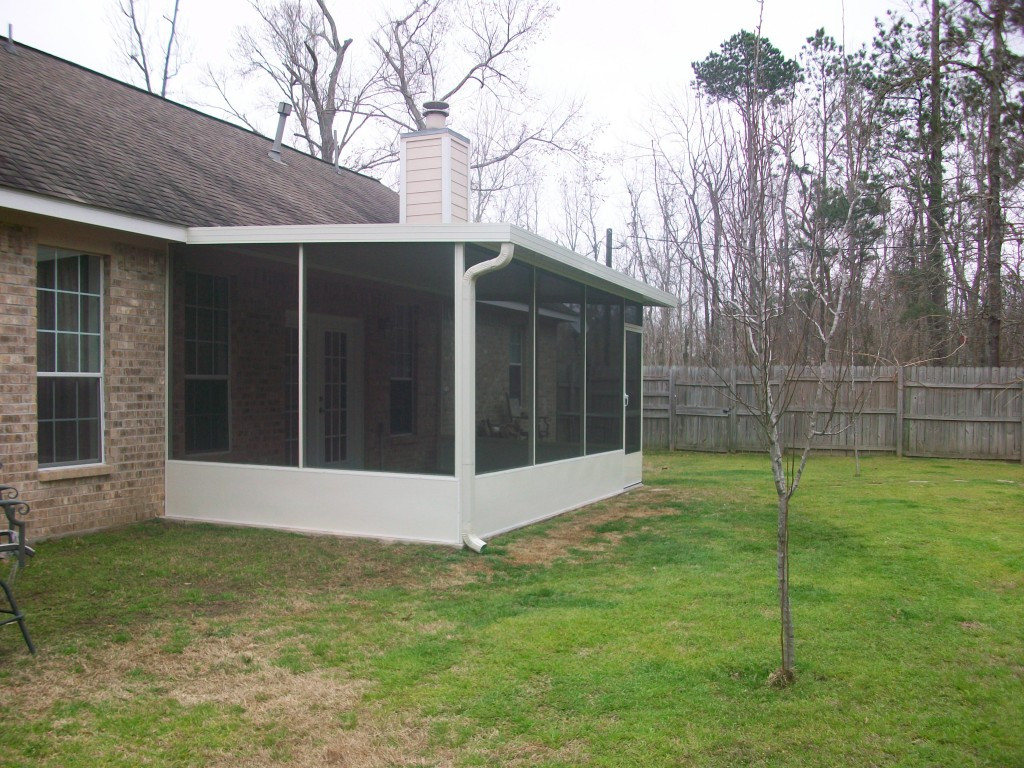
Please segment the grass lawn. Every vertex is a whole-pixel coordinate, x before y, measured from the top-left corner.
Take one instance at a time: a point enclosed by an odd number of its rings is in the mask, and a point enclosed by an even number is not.
[[[19,577],[19,595],[41,654],[29,658],[15,626],[0,630],[0,765],[7,766],[677,766],[1024,766],[1024,467],[1011,464],[867,458],[857,478],[849,458],[813,457],[792,510],[792,572],[798,681],[783,691],[765,685],[778,660],[774,540],[775,504],[766,457],[656,454],[647,459],[646,488],[493,541],[487,554],[155,521],[108,533],[41,543],[35,563]]]

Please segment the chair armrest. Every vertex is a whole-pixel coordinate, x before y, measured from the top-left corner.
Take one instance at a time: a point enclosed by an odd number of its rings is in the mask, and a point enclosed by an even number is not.
[[[2,534],[13,542],[24,544],[26,536],[26,522],[17,518],[29,514],[30,508],[26,502],[15,499],[0,499],[0,506],[6,515],[9,529]],[[24,555],[19,554],[19,561],[24,565]]]
[[[23,517],[30,512],[30,506],[25,502],[19,499],[0,499],[0,506],[6,515],[11,527],[24,526],[23,522],[16,519],[18,517]]]

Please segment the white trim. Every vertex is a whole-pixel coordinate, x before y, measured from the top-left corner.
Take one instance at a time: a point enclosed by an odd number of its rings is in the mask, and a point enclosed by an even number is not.
[[[455,437],[454,456],[454,476],[460,487],[457,496],[457,507],[460,533],[466,530],[466,522],[470,517],[472,506],[472,482],[475,472],[475,351],[466,336],[472,336],[475,345],[475,309],[464,297],[464,293],[470,290],[464,279],[465,267],[465,245],[457,242],[454,247],[453,331],[454,335],[454,433]],[[473,321],[468,320],[467,311],[473,310]],[[472,391],[472,405],[468,405]]]
[[[509,242],[516,246],[516,257],[524,262],[614,293],[647,305],[675,307],[679,300],[673,295],[625,275],[516,226],[507,224],[455,223],[451,224],[389,224],[311,225],[259,226],[249,227],[193,227],[188,229],[187,243],[199,245],[310,243],[474,243],[498,245]]]
[[[0,187],[0,207],[126,232],[179,242],[186,242],[188,237],[188,227],[170,224],[107,210],[88,205]]]
[[[400,163],[399,180],[400,189],[399,192],[399,223],[404,225],[407,219],[407,139],[403,136],[400,140],[400,155],[399,159]]]
[[[447,224],[452,224],[452,138],[450,134],[446,134],[441,137],[441,222]]]
[[[441,128],[428,128],[400,134],[400,138],[407,138],[443,134],[454,136],[468,143],[469,139],[465,136],[447,127]]]
[[[99,274],[98,294],[82,293],[81,286],[73,292],[54,287],[40,287],[37,282],[32,296],[38,306],[40,291],[53,291],[55,312],[59,314],[57,297],[58,293],[73,293],[78,300],[79,308],[83,296],[96,296],[99,300],[99,333],[83,332],[81,328],[73,333],[79,346],[79,368],[81,363],[80,356],[81,335],[99,336],[99,371],[40,371],[37,361],[34,385],[38,387],[39,379],[96,379],[98,383],[97,403],[99,450],[99,456],[94,460],[50,463],[44,464],[38,461],[38,437],[40,421],[38,403],[35,413],[35,423],[37,455],[37,470],[44,470],[107,465],[107,430],[108,423],[106,403],[107,370],[106,355],[108,351],[107,310],[107,285],[112,276],[112,258],[107,254],[37,243],[35,257],[36,277],[40,261],[40,249],[49,249],[52,253],[55,272],[57,260],[69,257],[94,259],[98,262]],[[57,322],[54,329],[46,331],[54,334],[55,368],[58,364],[58,341],[61,333],[69,333],[59,330],[59,319],[55,316]],[[40,317],[37,311],[35,325],[36,336],[40,333],[39,323]]]
[[[466,192],[466,217],[467,221],[472,221],[474,214],[473,189],[471,170],[471,154],[472,146],[468,139],[466,139],[465,153],[466,157],[465,166]]]

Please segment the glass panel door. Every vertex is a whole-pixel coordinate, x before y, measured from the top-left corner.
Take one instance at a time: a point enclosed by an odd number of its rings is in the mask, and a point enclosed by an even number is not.
[[[642,432],[642,333],[628,329],[625,334],[626,345],[625,350],[625,453],[634,453],[641,450]]]
[[[356,469],[362,467],[362,399],[360,383],[362,374],[361,331],[358,321],[346,318],[309,315],[308,319],[307,371],[306,466],[333,469]]]

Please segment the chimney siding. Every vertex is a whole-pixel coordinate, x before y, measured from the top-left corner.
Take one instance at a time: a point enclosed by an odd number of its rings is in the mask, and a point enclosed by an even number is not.
[[[466,138],[446,128],[420,131],[402,135],[400,147],[401,178],[400,183],[400,223],[466,223],[469,219],[469,176],[468,171],[469,143]]]

